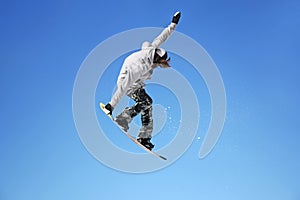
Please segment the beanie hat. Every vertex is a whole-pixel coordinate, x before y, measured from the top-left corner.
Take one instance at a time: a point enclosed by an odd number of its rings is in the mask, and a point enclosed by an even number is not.
[[[155,53],[161,57],[162,59],[167,60],[168,55],[165,49],[159,48],[157,48],[155,52]]]

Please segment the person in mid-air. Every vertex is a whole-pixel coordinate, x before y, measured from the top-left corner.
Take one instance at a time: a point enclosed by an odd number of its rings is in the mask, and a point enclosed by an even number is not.
[[[153,128],[152,109],[152,100],[145,90],[145,85],[144,80],[150,80],[154,69],[159,66],[163,68],[169,68],[170,59],[165,49],[159,48],[171,35],[174,31],[178,23],[181,16],[181,12],[176,12],[173,17],[171,22],[152,43],[148,42],[144,42],[142,45],[142,49],[128,56],[125,60],[120,71],[117,82],[117,88],[109,103],[106,104],[105,108],[108,114],[112,116],[112,112],[124,95],[128,96],[136,102],[132,107],[125,108],[123,112],[117,116],[115,120],[121,128],[126,132],[129,128],[129,124],[135,116],[141,113],[142,126],[137,137],[137,141],[150,150],[152,150],[154,146],[151,142]]]

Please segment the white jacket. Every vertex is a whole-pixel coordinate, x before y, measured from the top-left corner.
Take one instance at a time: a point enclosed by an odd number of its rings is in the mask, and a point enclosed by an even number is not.
[[[160,35],[154,39],[152,43],[148,42],[144,42],[141,50],[134,53],[128,56],[125,60],[122,66],[117,82],[117,89],[114,94],[110,102],[111,105],[114,109],[124,95],[129,95],[137,89],[145,86],[144,81],[151,79],[153,71],[153,62],[155,51],[155,49],[159,48],[171,35],[174,31],[176,27],[176,23],[171,23],[168,27],[164,29]]]

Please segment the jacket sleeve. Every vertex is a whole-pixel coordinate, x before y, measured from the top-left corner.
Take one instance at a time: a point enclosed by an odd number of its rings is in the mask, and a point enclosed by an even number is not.
[[[127,93],[130,87],[133,83],[137,81],[138,77],[138,75],[137,75],[131,71],[126,70],[126,71],[121,74],[120,75],[117,82],[117,88],[110,102],[111,105],[114,109],[120,101]]]
[[[168,27],[163,30],[158,37],[156,37],[152,43],[152,47],[153,46],[156,48],[160,47],[171,35],[174,31],[176,27],[176,24],[175,23],[171,23]]]

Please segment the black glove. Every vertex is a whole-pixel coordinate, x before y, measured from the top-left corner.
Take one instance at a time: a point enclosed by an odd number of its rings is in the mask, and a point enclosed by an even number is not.
[[[172,21],[173,23],[178,24],[179,20],[181,16],[181,13],[180,12],[176,12],[173,17]]]
[[[107,109],[109,111],[108,115],[112,115],[113,108],[109,102],[105,107],[105,109]]]

